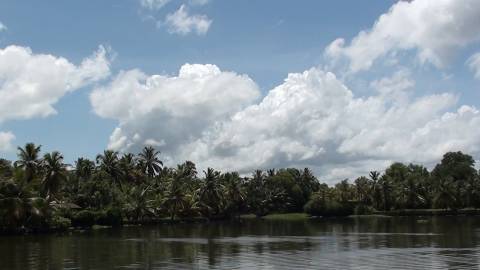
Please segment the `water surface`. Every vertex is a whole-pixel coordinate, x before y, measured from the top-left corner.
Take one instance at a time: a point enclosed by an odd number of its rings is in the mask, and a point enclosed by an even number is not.
[[[480,217],[399,217],[393,218],[371,217],[296,221],[247,220],[240,222],[228,222],[204,224],[182,224],[95,230],[56,235],[0,236],[0,269],[197,269],[463,269],[479,269]]]

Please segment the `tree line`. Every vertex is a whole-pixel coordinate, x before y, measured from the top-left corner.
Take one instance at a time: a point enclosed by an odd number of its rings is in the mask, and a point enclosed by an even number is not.
[[[18,148],[18,160],[13,162],[0,158],[0,231],[33,231],[63,229],[73,226],[118,225],[125,223],[140,223],[203,219],[208,220],[237,218],[244,214],[253,214],[259,217],[272,213],[305,212],[313,216],[336,216],[402,209],[455,209],[480,207],[480,181],[473,157],[461,152],[447,152],[431,172],[423,165],[394,163],[383,172],[373,171],[350,182],[346,179],[332,186],[320,182],[308,167],[302,170],[294,168],[258,170],[245,177],[236,172],[222,172],[209,168],[199,173],[194,163],[187,161],[174,167],[166,167],[160,159],[160,153],[151,146],[147,146],[137,155],[106,150],[94,160],[79,158],[71,165],[66,165],[62,154],[55,151],[41,155],[41,146],[30,143]]]

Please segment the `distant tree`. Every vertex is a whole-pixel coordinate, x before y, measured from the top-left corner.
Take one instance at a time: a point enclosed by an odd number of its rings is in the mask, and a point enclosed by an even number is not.
[[[461,152],[448,152],[443,157],[440,163],[436,165],[432,172],[434,184],[437,188],[437,192],[444,194],[449,193],[457,203],[457,207],[462,207],[471,206],[471,202],[479,200],[476,193],[472,188],[477,186],[476,182],[478,178],[476,169],[474,168],[475,162],[472,156],[464,154]],[[449,190],[444,190],[448,188]]]
[[[98,166],[99,164],[99,169],[106,173],[110,178],[113,183],[117,185],[120,189],[121,190],[123,190],[121,179],[122,172],[120,167],[119,165],[118,152],[110,150],[105,150],[102,156],[102,154],[97,155],[96,159]]]
[[[139,155],[139,159],[140,159],[143,165],[143,170],[147,175],[148,177],[153,178],[154,176],[159,174],[161,170],[163,165],[162,161],[158,159],[158,155],[161,153],[157,151],[151,146],[146,146]]]
[[[0,180],[5,179],[3,180],[9,179],[13,177],[13,171],[12,162],[2,158],[0,158]]]
[[[92,161],[88,159],[84,158],[78,158],[75,162],[75,174],[78,178],[83,180],[85,181],[91,178],[92,174],[94,173],[95,167],[95,163]]]
[[[18,161],[15,162],[15,166],[20,168],[24,170],[24,178],[27,183],[31,182],[36,176],[39,171],[40,165],[39,157],[41,148],[41,145],[36,146],[34,143],[27,143],[24,148],[18,147]]]
[[[372,186],[371,194],[373,207],[376,209],[380,209],[380,206],[382,198],[381,189],[381,185],[379,184],[380,172],[376,171],[372,171],[368,174],[371,180],[371,188]]]
[[[66,166],[63,162],[63,155],[56,151],[45,154],[42,161],[42,166],[44,170],[44,176],[42,181],[43,193],[49,202],[53,198],[59,190],[62,182],[66,180]]]
[[[223,196],[222,192],[224,188],[222,184],[219,180],[220,176],[220,172],[216,171],[212,168],[208,168],[204,172],[205,176],[203,180],[203,184],[198,191],[199,195],[200,203],[206,216],[211,217],[211,215],[218,215],[223,207]]]
[[[120,158],[119,162],[119,166],[121,171],[121,175],[124,182],[127,183],[133,183],[137,181],[136,166],[136,160],[134,155],[130,153],[126,153]]]

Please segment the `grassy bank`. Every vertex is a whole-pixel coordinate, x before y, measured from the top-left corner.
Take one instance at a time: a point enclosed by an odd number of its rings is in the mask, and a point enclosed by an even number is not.
[[[271,214],[261,217],[260,218],[260,219],[269,220],[276,220],[295,221],[306,220],[310,218],[309,214],[303,213],[282,213],[278,214]],[[247,214],[245,215],[241,215],[241,219],[254,219],[258,218],[256,215],[252,214]]]

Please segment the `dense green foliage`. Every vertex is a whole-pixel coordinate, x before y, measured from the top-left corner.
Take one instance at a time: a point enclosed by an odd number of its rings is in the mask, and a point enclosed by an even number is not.
[[[472,157],[459,152],[447,152],[440,163],[430,172],[422,165],[394,163],[382,173],[373,170],[368,177],[362,176],[351,183],[346,179],[331,187],[320,183],[309,169],[300,170],[292,168],[263,171],[258,170],[248,177],[243,177],[235,172],[223,173],[210,168],[199,174],[194,163],[189,161],[174,167],[165,167],[159,157],[160,153],[151,147],[145,147],[139,155],[123,154],[109,150],[97,156],[95,162],[81,157],[72,165],[64,165],[63,156],[58,152],[46,153],[41,157],[41,147],[29,142],[24,148],[18,148],[18,161],[12,162],[0,158],[0,231],[35,231],[51,229],[64,229],[70,226],[88,227],[95,224],[102,225],[118,226],[124,223],[138,223],[194,219],[217,219],[236,218],[243,214],[251,213],[259,217],[272,213],[305,212],[314,216],[334,216],[356,214],[369,214],[376,210],[385,211],[404,209],[452,209],[480,207],[480,180]]]

